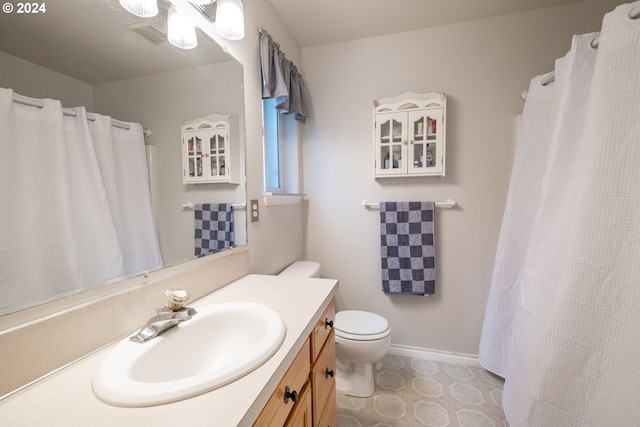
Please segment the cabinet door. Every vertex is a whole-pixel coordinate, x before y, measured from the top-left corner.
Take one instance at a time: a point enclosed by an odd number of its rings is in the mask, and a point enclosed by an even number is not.
[[[292,363],[253,425],[255,427],[268,427],[283,426],[288,418],[293,408],[296,404],[298,394],[301,394],[304,387],[308,387],[309,375],[311,366],[310,362],[311,356],[310,347],[310,341],[308,338],[304,345]],[[292,398],[286,397],[295,392],[296,397]]]
[[[335,389],[336,357],[334,329],[328,336],[324,346],[313,366],[312,375],[313,399],[313,403],[314,425],[318,425],[321,418],[323,418],[325,410],[332,411],[331,405],[336,405],[335,398],[332,402],[329,399]]]
[[[308,384],[303,389],[291,413],[284,426],[285,427],[313,427],[312,422],[312,406],[311,395],[309,391],[309,385]]]
[[[443,157],[444,153],[442,136],[443,122],[443,110],[439,108],[428,109],[412,111],[408,113],[408,138],[409,142],[408,159],[408,174],[433,175],[442,175],[443,169]]]
[[[314,427],[337,427],[337,414],[336,395],[336,391],[337,390],[333,389],[328,397],[327,402],[321,417],[319,421],[315,422]]]
[[[397,113],[379,113],[376,115],[375,132],[375,171],[376,175],[390,175],[407,174],[406,148],[407,144],[407,113],[403,112]]]
[[[205,179],[205,152],[203,136],[200,132],[185,132],[183,136],[183,182],[199,182]]]
[[[228,181],[228,161],[229,145],[228,130],[224,129],[207,132],[208,152],[208,178],[212,181]]]

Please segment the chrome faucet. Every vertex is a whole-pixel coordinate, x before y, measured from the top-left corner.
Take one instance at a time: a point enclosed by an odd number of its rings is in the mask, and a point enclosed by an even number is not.
[[[157,314],[150,319],[136,334],[130,337],[130,340],[139,343],[144,343],[156,337],[171,328],[182,322],[189,320],[197,313],[195,309],[190,307],[184,307],[184,303],[188,300],[189,296],[188,292],[184,290],[174,289],[168,289],[165,293],[168,300],[167,305],[161,308],[157,309]]]

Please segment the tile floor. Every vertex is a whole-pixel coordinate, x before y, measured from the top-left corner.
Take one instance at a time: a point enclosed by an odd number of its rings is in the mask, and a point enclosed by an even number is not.
[[[441,427],[508,427],[501,404],[503,380],[480,367],[394,355],[388,355],[373,367],[376,380],[376,390],[373,396],[368,398],[357,398],[338,394],[337,399],[338,410],[337,427],[378,427],[397,426],[416,427],[420,426]]]

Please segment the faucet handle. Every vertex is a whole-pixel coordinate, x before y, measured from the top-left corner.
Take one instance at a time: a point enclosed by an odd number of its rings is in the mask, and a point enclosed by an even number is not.
[[[184,305],[188,300],[190,296],[186,290],[180,289],[168,289],[165,291],[165,295],[167,298],[167,306],[170,310],[175,311],[182,309]]]

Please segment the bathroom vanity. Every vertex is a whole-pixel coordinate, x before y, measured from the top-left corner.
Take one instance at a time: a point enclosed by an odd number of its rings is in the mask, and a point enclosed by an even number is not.
[[[321,427],[335,426],[336,419],[335,374],[336,368],[335,343],[333,325],[335,318],[335,303],[332,301],[321,316],[317,319],[314,329],[262,411],[254,425],[268,427],[282,425],[288,427],[308,426]]]
[[[335,426],[335,347],[332,324],[335,308],[333,301],[337,288],[337,281],[328,279],[311,279],[258,275],[247,275],[190,304],[195,309],[202,305],[238,301],[257,302],[270,307],[282,317],[286,326],[286,333],[283,343],[271,358],[250,373],[222,387],[193,397],[162,405],[134,408],[111,406],[96,398],[91,388],[92,380],[101,362],[115,344],[110,345],[71,364],[0,401],[0,417],[3,425],[20,426],[58,426],[81,425],[104,426],[167,426],[171,425],[226,426]],[[141,325],[130,325],[132,333]]]

